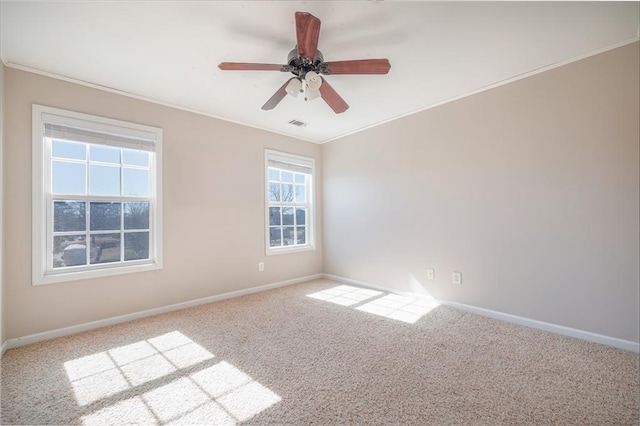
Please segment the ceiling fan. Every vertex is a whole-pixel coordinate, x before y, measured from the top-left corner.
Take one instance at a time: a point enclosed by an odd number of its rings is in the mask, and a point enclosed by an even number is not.
[[[388,59],[371,59],[325,62],[322,54],[317,48],[321,22],[317,17],[305,12],[295,12],[297,46],[288,54],[287,65],[256,63],[222,62],[218,65],[221,70],[237,70],[290,72],[295,75],[275,92],[273,96],[262,106],[262,110],[270,110],[277,106],[287,94],[294,96],[303,93],[306,101],[320,97],[338,114],[347,110],[349,106],[321,75],[342,74],[387,74],[391,67]]]

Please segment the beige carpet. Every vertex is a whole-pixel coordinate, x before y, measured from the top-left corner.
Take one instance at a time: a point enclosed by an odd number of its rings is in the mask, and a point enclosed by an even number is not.
[[[319,280],[158,316],[9,350],[2,359],[1,424],[296,424],[372,424],[467,425],[532,424],[621,425],[640,424],[640,382],[638,354],[460,312],[450,308]]]

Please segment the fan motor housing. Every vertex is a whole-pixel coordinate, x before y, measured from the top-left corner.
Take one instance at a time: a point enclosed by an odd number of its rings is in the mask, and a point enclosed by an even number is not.
[[[297,47],[293,47],[295,48],[289,52],[287,59],[287,64],[292,68],[288,70],[300,78],[304,78],[307,72],[312,71],[317,73],[321,73],[319,66],[324,60],[323,55],[320,50],[316,50],[316,57],[312,60],[300,57],[298,54]]]

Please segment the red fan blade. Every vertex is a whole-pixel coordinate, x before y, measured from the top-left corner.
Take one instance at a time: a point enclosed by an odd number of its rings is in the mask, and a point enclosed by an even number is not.
[[[321,23],[319,19],[309,13],[303,12],[295,12],[297,45],[298,55],[304,58],[315,59],[316,55]]]
[[[331,108],[335,113],[339,114],[347,110],[350,106],[340,96],[328,83],[324,78],[319,90],[320,94],[323,99]]]
[[[281,71],[284,66],[285,65],[273,64],[249,63],[223,62],[217,66],[222,70],[236,70],[259,71]]]
[[[329,74],[387,74],[389,71],[391,66],[388,59],[376,59],[354,60],[329,62],[325,63],[328,71],[322,73]]]
[[[286,89],[285,89],[288,84],[292,80],[297,77],[292,77],[283,84],[274,94],[262,107],[263,110],[271,110],[277,106],[287,94]]]

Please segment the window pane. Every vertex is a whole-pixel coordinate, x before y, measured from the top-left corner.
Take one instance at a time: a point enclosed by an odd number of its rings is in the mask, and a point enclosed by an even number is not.
[[[282,201],[285,202],[292,202],[294,199],[294,185],[292,184],[281,184],[282,190]]]
[[[304,184],[305,182],[305,175],[303,174],[296,173],[295,176],[295,181],[296,183],[300,183]]]
[[[90,161],[112,163],[116,164],[120,164],[120,149],[115,147],[95,145],[90,145]]]
[[[123,149],[123,164],[130,165],[144,166],[147,167],[149,166],[149,153],[145,151],[139,151],[135,150]]]
[[[103,230],[120,230],[121,228],[120,216],[121,212],[121,204],[113,202],[90,202],[90,231]]]
[[[294,235],[294,227],[284,227],[283,230],[283,244],[284,246],[293,245],[295,244]]]
[[[149,170],[129,169],[125,168],[123,171],[123,195],[128,196],[149,196]]]
[[[306,209],[304,208],[296,208],[296,224],[299,225],[305,225],[306,223]]]
[[[91,195],[120,195],[120,168],[118,167],[95,165],[90,165],[90,189],[89,191]]]
[[[276,183],[270,183],[269,186],[269,200],[272,201],[280,201],[280,184]]]
[[[269,180],[272,181],[279,181],[280,179],[280,173],[279,169],[274,168],[270,168],[268,169],[269,173]]]
[[[53,232],[86,231],[86,219],[85,202],[69,201],[54,201],[53,220],[54,224],[53,228]]]
[[[132,233],[124,233],[124,260],[127,261],[131,260],[148,259],[149,257],[149,232],[136,232]]]
[[[282,221],[283,225],[293,225],[294,223],[294,211],[293,207],[284,207],[282,210]]]
[[[87,264],[85,234],[80,235],[56,236],[53,237],[53,268],[57,268],[70,266],[85,265]]]
[[[54,194],[85,194],[86,188],[86,164],[73,163],[58,161],[53,161],[52,170],[52,178],[53,182],[52,189]]]
[[[282,170],[281,173],[282,181],[285,182],[293,182],[293,172]]]
[[[124,229],[149,229],[149,202],[135,202],[133,203],[124,203]],[[126,237],[125,239],[125,248],[126,246]]]
[[[279,207],[270,207],[269,210],[269,225],[281,225],[281,218],[280,216],[281,212],[281,208]]]
[[[295,185],[295,202],[298,203],[305,203],[306,201],[306,187],[303,185]]]
[[[273,247],[282,246],[281,229],[280,227],[270,227],[270,247]]]
[[[306,244],[306,227],[300,227],[300,226],[296,228],[297,233],[296,234],[297,240],[297,244],[302,245]]]
[[[86,145],[81,143],[65,142],[57,140],[52,141],[52,157],[72,159],[86,160]]]
[[[91,235],[90,260],[91,265],[92,264],[118,262],[120,261],[120,233],[110,233],[108,234],[99,234]]]

